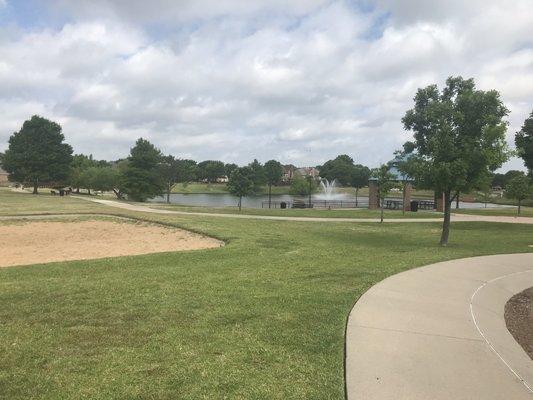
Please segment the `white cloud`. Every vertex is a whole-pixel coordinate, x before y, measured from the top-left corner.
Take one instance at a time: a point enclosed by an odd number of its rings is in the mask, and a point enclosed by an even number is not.
[[[433,83],[442,84],[448,75],[473,76],[481,89],[498,89],[511,111],[509,141],[533,106],[533,25],[533,11],[530,0],[516,0],[512,6],[489,0],[483,8],[457,1],[429,2],[410,0],[404,2],[378,1],[374,11],[361,11],[346,1],[303,0],[287,3],[281,0],[252,2],[216,1],[118,1],[104,0],[72,2],[55,0],[55,9],[70,13],[70,20],[60,30],[33,28],[0,40],[0,109],[6,117],[0,123],[0,151],[10,133],[32,114],[39,113],[62,122],[65,134],[78,152],[93,153],[96,157],[116,158],[125,156],[136,137],[147,137],[168,153],[199,159],[216,158],[243,163],[257,157],[263,161],[273,158],[302,165],[316,165],[340,153],[349,153],[359,162],[374,166],[391,158],[394,151],[411,135],[402,129],[400,119],[410,106],[417,88]]]

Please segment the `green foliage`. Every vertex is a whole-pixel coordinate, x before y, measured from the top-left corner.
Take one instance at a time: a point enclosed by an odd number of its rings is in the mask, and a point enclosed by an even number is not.
[[[506,197],[518,200],[518,211],[520,214],[521,202],[532,194],[532,191],[530,179],[526,175],[522,173],[521,175],[517,175],[508,181],[505,192]]]
[[[264,165],[264,171],[266,183],[270,186],[280,184],[283,174],[283,167],[279,161],[273,160],[268,160]]]
[[[94,189],[92,178],[93,180],[94,171],[87,171],[91,168],[102,168],[109,167],[109,163],[103,160],[94,160],[92,155],[87,156],[83,154],[78,154],[73,156],[70,173],[68,181],[68,184],[74,188],[78,189],[82,188],[89,189]]]
[[[119,182],[121,178],[118,169],[110,166],[104,167],[90,167],[83,173],[88,175],[86,179],[87,184],[86,188],[95,190],[100,191],[109,191],[113,190],[119,186]]]
[[[10,180],[33,185],[35,194],[39,184],[62,184],[68,179],[70,172],[70,165],[72,161],[72,147],[64,142],[64,137],[59,124],[38,116],[34,116],[29,120],[25,121],[20,131],[13,134],[9,140],[9,146],[3,158],[3,167],[10,175]]]
[[[196,179],[197,173],[197,166],[195,161],[186,159],[177,159],[170,155],[162,157],[160,168],[161,177],[164,182],[165,187],[165,191],[167,195],[167,202],[169,202],[170,195],[176,184],[181,183],[185,184]]]
[[[190,182],[195,181],[197,178],[198,173],[198,169],[196,161],[189,159],[176,159],[177,169],[177,182],[180,183],[186,184]]]
[[[252,163],[250,163],[248,167],[250,168],[252,174],[253,188],[253,193],[258,193],[261,191],[261,187],[266,183],[266,177],[264,168],[258,160],[254,159]]]
[[[480,186],[495,169],[499,168],[509,155],[505,140],[506,124],[503,119],[508,113],[497,91],[484,91],[476,89],[473,79],[464,80],[460,77],[449,77],[446,83],[446,87],[440,92],[435,84],[419,90],[414,98],[415,107],[407,112],[402,120],[405,128],[414,132],[414,139],[403,151],[410,150],[411,154],[408,174],[415,179],[418,187],[430,188],[445,195],[445,215],[441,243],[446,245],[448,238],[452,193],[460,192],[464,193]]]
[[[147,140],[140,138],[132,149],[123,173],[123,181],[124,191],[130,199],[137,201],[145,201],[156,196],[164,194],[165,184],[161,176],[161,169],[162,155],[160,151]]]
[[[494,173],[492,178],[491,185],[493,187],[499,187],[503,188],[505,185],[505,175],[500,173]]]
[[[228,163],[224,165],[225,175],[229,178],[231,174],[234,170],[238,168],[238,165],[233,163]]]
[[[337,180],[337,182],[343,186],[351,186],[359,189],[367,185],[371,174],[371,172],[369,168],[360,164],[354,164],[354,160],[348,155],[338,155],[334,160],[329,160],[319,167],[320,176],[330,181]]]
[[[320,174],[321,178],[327,179],[328,181],[332,181],[335,179],[343,186],[350,186],[352,183],[352,177],[354,169],[354,162],[352,158],[347,155],[338,155],[334,160],[329,160],[319,167]]]
[[[351,180],[351,186],[355,187],[355,188],[359,189],[368,185],[368,181],[371,175],[371,170],[367,167],[360,164],[354,164]]]
[[[397,182],[395,182],[394,177],[390,172],[390,168],[387,164],[383,164],[378,168],[374,169],[372,172],[372,176],[376,181],[378,188],[378,195],[383,206],[383,201],[392,189],[398,186]]]
[[[299,176],[295,176],[291,182],[289,193],[292,195],[301,196],[307,196],[313,193],[317,190],[318,186],[318,182],[314,179],[305,179]]]
[[[224,163],[220,161],[210,160],[206,160],[198,164],[198,179],[203,180],[209,183],[215,183],[217,180],[225,175],[225,167]]]
[[[242,197],[247,196],[253,193],[254,187],[254,171],[249,167],[239,167],[233,171],[229,178],[227,186],[228,186],[228,191],[239,198],[238,207],[239,205],[239,210],[241,209]]]
[[[515,139],[515,143],[520,156],[524,161],[524,163],[531,175],[533,172],[533,110],[529,117],[525,121],[520,131],[516,133]]]

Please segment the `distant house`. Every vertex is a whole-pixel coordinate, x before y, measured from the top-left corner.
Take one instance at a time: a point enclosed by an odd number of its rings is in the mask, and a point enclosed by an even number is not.
[[[310,176],[314,178],[318,178],[319,176],[319,172],[316,168],[312,167],[301,167],[303,168],[299,168],[293,173],[303,178]]]
[[[287,183],[291,182],[294,176],[294,174],[297,169],[294,165],[290,164],[288,165],[283,165],[283,169],[282,182]]]
[[[4,170],[1,167],[0,169],[0,186],[7,186],[9,182],[8,178],[9,174]]]

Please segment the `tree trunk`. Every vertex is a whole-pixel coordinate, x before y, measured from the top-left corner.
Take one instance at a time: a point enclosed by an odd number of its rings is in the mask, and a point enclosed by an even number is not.
[[[380,199],[381,208],[380,223],[383,223],[384,219],[384,209],[383,205],[384,203],[384,199]]]
[[[239,212],[241,212],[242,196],[239,197],[238,206]]]
[[[402,197],[403,195],[402,210],[402,215],[405,215],[405,200],[406,200],[405,196],[405,192],[407,183],[405,181],[403,184],[403,190]]]
[[[38,185],[36,181],[33,185],[33,192],[31,193],[35,194],[38,194]]]
[[[88,195],[91,195],[91,189],[87,189],[88,191]]]
[[[166,200],[167,204],[170,204],[170,194],[171,190],[170,188],[168,189],[166,195],[167,193]]]
[[[358,189],[356,186],[355,191],[355,206],[357,209],[358,205]]]
[[[460,192],[457,192],[456,195],[456,209],[457,209],[461,208],[459,206],[460,196]]]
[[[76,188],[76,194],[79,194],[80,192],[80,188],[78,188],[80,187]]]
[[[269,186],[268,198],[269,210],[271,207],[271,192],[272,184],[267,185]]]
[[[518,215],[522,214],[521,213],[521,199],[519,199],[518,202]]]
[[[312,186],[311,179],[309,179],[309,191],[308,204],[308,208],[311,208],[311,198]]]
[[[448,243],[450,227],[451,205],[451,191],[447,189],[444,193],[444,216],[442,232],[440,242],[440,246],[446,246]]]

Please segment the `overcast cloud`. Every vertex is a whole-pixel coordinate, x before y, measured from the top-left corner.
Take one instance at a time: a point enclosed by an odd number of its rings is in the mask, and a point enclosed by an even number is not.
[[[352,155],[358,162],[373,166],[389,160],[410,134],[404,131],[400,121],[418,87],[443,82],[450,74],[475,78],[479,88],[499,90],[510,111],[508,139],[512,146],[514,135],[533,108],[533,1],[529,0],[441,0],[378,0],[374,1],[276,0],[246,1],[214,0],[90,0],[66,1],[0,0],[0,151],[6,148],[9,135],[34,113],[61,122],[65,136],[76,152],[91,153],[97,158],[114,159],[125,156],[136,138],[142,136],[152,141],[166,153],[200,160],[213,158],[245,164],[255,157],[262,161],[274,158],[299,165],[316,165],[343,152]],[[521,162],[514,158],[504,169],[521,167]]]

